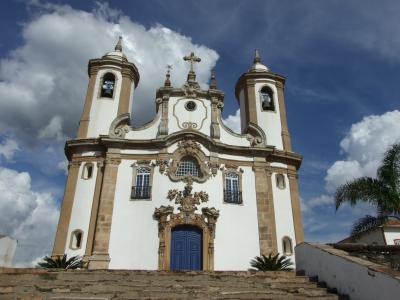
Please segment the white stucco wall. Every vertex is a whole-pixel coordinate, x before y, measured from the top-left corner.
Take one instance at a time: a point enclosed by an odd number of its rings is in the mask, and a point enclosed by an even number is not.
[[[168,126],[169,130],[169,134],[186,129],[185,124],[190,123],[195,123],[196,125],[195,129],[206,135],[210,136],[211,114],[211,104],[210,100],[204,99],[191,99],[179,97],[172,97],[169,99],[168,118],[169,123]],[[189,111],[185,109],[185,105],[188,101],[192,101],[196,103],[196,109],[193,111]]]
[[[68,257],[78,255],[82,256],[85,251],[88,234],[88,229],[91,215],[91,211],[93,200],[95,186],[97,173],[98,169],[96,163],[93,163],[93,173],[91,179],[82,179],[82,173],[85,163],[82,163],[80,167],[79,172],[71,215],[70,223],[68,229],[67,241],[65,251]],[[78,229],[83,231],[82,243],[81,248],[76,250],[70,249],[70,242],[71,234],[74,230],[78,230]]]
[[[130,200],[133,173],[131,165],[135,162],[131,160],[123,160],[119,166],[112,222],[109,253],[111,258],[110,268],[117,269],[158,269],[158,248],[159,244],[157,221],[153,219],[154,209],[162,205],[173,205],[166,197],[169,189],[175,188],[182,190],[185,185],[181,182],[175,183],[171,182],[168,176],[160,174],[158,167],[154,168],[152,195],[151,201],[145,200]],[[217,222],[215,244],[215,270],[248,270],[249,262],[254,256],[259,255],[259,246],[257,213],[254,189],[255,185],[254,174],[251,167],[243,167],[243,205],[223,204],[223,192],[222,171],[218,172],[217,176],[213,177],[201,184],[193,183],[193,192],[204,190],[211,196],[207,203],[199,205],[198,213],[201,213],[201,207],[214,207],[220,210],[220,216]]]
[[[263,129],[267,139],[267,144],[275,146],[278,149],[283,149],[283,144],[281,134],[281,130],[280,111],[279,104],[277,96],[277,90],[273,81],[266,83],[264,78],[261,83],[256,81],[255,87],[256,97],[256,105],[257,117],[258,125]],[[273,98],[275,107],[275,111],[263,111],[261,107],[260,93],[259,92],[263,86],[268,86],[272,90],[273,94]]]
[[[159,110],[159,111],[152,121],[149,122],[128,132],[125,137],[127,139],[154,139],[157,137],[158,129],[160,124],[161,118],[161,110]],[[134,114],[133,118],[134,120],[136,116]]]
[[[10,267],[12,266],[12,262],[15,252],[17,244],[17,240],[13,239],[8,236],[3,236],[1,237],[0,238],[0,267]]]
[[[122,80],[122,76],[120,72],[112,69],[103,69],[98,72],[94,89],[92,103],[90,113],[90,119],[89,123],[87,137],[97,137],[101,134],[104,135],[108,135],[110,126],[112,122],[117,116],[119,101],[120,97]],[[116,81],[114,93],[114,98],[100,98],[100,87],[102,78],[104,74],[110,72],[112,72],[116,77]]]
[[[396,239],[400,240],[400,227],[389,226],[385,226],[384,229],[384,233],[387,245],[394,245],[394,240]]]
[[[266,136],[267,140],[267,144],[274,146],[279,149],[283,149],[283,144],[281,134],[281,128],[280,111],[279,104],[277,96],[277,90],[274,81],[270,80],[262,79],[256,79],[255,88],[255,92],[257,119],[258,124],[263,130]],[[275,106],[275,111],[263,111],[261,105],[260,94],[259,92],[263,86],[267,85],[273,92],[273,98]],[[245,102],[244,92],[242,89],[239,94],[239,102],[241,109],[240,113],[241,119],[241,126],[242,132],[246,125]]]
[[[293,249],[296,243],[293,218],[291,202],[289,181],[286,174],[282,174],[284,175],[286,185],[284,189],[279,189],[276,184],[276,173],[272,173],[272,186],[273,196],[275,215],[276,228],[278,251],[280,254],[284,254],[283,251],[283,246],[282,239],[286,236],[290,238],[292,242]],[[290,257],[293,262],[295,261],[294,254],[288,257]]]
[[[397,299],[400,294],[400,280],[392,275],[378,271],[379,266],[373,263],[354,257],[349,256],[344,252],[325,245],[321,245],[305,243],[301,243],[296,248],[296,266],[297,270],[304,270],[307,276],[318,276],[318,280],[326,282],[329,288],[337,288],[339,293],[348,295],[353,300],[388,300]]]
[[[242,134],[236,133],[230,130],[224,123],[220,115],[218,117],[218,121],[220,125],[219,127],[220,129],[220,141],[225,144],[232,145],[248,147],[250,146],[250,142],[247,138],[247,134]]]

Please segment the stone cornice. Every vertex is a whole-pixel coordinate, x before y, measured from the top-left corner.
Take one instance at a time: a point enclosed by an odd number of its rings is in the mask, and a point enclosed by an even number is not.
[[[200,133],[186,130],[171,134],[165,137],[147,140],[132,140],[117,138],[112,138],[108,136],[100,136],[99,138],[85,139],[75,139],[67,141],[65,147],[65,153],[69,161],[73,155],[83,151],[99,151],[104,155],[108,148],[121,149],[128,149],[159,150],[164,149],[177,142],[185,138],[189,138],[200,143],[212,152],[234,155],[252,157],[262,157],[267,158],[267,161],[272,161],[279,162],[294,166],[298,170],[302,160],[302,156],[296,153],[279,150],[272,146],[258,147],[248,147],[229,145],[216,141],[205,135]]]
[[[283,76],[275,73],[269,72],[246,72],[241,75],[237,82],[235,86],[235,95],[238,102],[239,104],[239,94],[240,90],[243,86],[247,84],[248,85],[254,84],[256,79],[270,79],[276,81],[278,86],[284,86],[286,78]]]
[[[165,96],[170,97],[187,97],[187,96],[184,89],[183,88],[163,87],[162,87],[157,90],[156,94],[156,98],[158,98],[162,99],[164,95]],[[195,91],[196,95],[196,98],[203,98],[211,100],[211,98],[215,98],[222,103],[223,103],[224,99],[224,93],[220,90],[216,89],[212,89],[206,90],[199,89]]]
[[[130,77],[134,82],[135,83],[135,87],[137,87],[139,82],[140,78],[139,72],[137,68],[133,63],[125,61],[121,61],[108,58],[101,58],[97,59],[93,59],[89,60],[88,67],[88,72],[89,76],[92,74],[91,70],[98,70],[103,66],[115,66],[121,69],[122,75]]]

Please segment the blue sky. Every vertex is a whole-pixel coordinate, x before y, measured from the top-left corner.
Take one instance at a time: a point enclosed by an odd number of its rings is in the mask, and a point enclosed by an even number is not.
[[[398,1],[231,1],[149,1],[47,1],[7,1],[0,13],[0,25],[3,29],[0,41],[0,199],[0,233],[11,234],[20,240],[16,262],[25,264],[50,251],[65,181],[65,164],[63,149],[65,139],[75,135],[85,96],[87,81],[87,59],[98,57],[111,50],[119,34],[124,35],[128,57],[137,64],[141,73],[153,79],[142,80],[136,96],[133,117],[136,124],[148,121],[153,116],[155,88],[162,83],[166,63],[175,62],[171,80],[177,84],[185,79],[186,66],[176,60],[180,51],[194,49],[203,55],[198,79],[206,85],[210,70],[215,64],[218,85],[225,93],[224,117],[230,126],[237,127],[238,123],[234,86],[238,77],[250,67],[255,47],[260,49],[262,60],[272,71],[287,76],[285,93],[289,127],[294,150],[305,157],[299,176],[306,241],[335,242],[347,235],[354,220],[367,213],[373,213],[373,208],[362,206],[352,209],[345,206],[336,213],[332,201],[332,194],[338,185],[357,176],[373,176],[385,149],[400,139],[399,85],[400,71],[400,36],[397,31],[400,6]]]

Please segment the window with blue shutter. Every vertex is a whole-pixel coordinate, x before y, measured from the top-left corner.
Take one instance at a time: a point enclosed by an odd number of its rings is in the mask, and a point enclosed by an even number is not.
[[[136,180],[136,185],[132,187],[132,193],[131,198],[136,199],[150,199],[151,197],[150,175],[151,169],[146,167],[140,167],[137,169]]]
[[[240,204],[242,203],[242,199],[241,194],[239,187],[239,177],[238,173],[230,172],[225,174],[225,185],[224,198],[224,202],[229,203]]]

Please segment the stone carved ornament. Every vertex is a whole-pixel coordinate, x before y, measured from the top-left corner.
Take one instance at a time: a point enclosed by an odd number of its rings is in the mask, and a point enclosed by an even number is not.
[[[109,132],[109,136],[111,137],[118,138],[124,138],[126,134],[127,133],[131,130],[130,123],[130,115],[131,114],[127,113],[119,116],[114,119],[110,126]]]
[[[207,202],[209,198],[208,194],[203,191],[192,193],[192,183],[189,181],[186,185],[183,191],[179,191],[176,189],[170,189],[166,198],[178,205],[179,214],[174,214],[174,210],[172,206],[161,206],[155,209],[154,214],[155,219],[159,221],[159,234],[162,234],[166,226],[169,222],[176,221],[181,224],[200,223],[206,225],[213,237],[215,232],[215,225],[219,215],[219,211],[213,207],[211,208],[203,208],[201,215],[195,213],[199,204]]]
[[[169,190],[167,198],[179,205],[178,209],[180,212],[175,214],[173,206],[161,206],[154,211],[154,217],[158,222],[159,250],[158,248],[159,260],[159,269],[164,270],[168,270],[170,266],[169,261],[171,247],[169,242],[171,237],[171,231],[176,226],[187,224],[201,228],[203,232],[203,245],[204,249],[203,256],[203,266],[204,270],[213,270],[215,229],[217,220],[219,216],[219,211],[214,208],[202,207],[202,214],[196,214],[197,205],[208,201],[208,194],[204,191],[192,193],[192,182],[189,180],[183,191],[173,190]]]
[[[207,193],[203,191],[197,192],[193,194],[191,193],[192,189],[192,185],[188,183],[185,187],[183,191],[178,191],[177,189],[169,190],[167,197],[171,202],[175,200],[175,204],[181,205],[177,209],[186,214],[192,214],[196,210],[197,210],[196,206],[203,202],[207,202],[209,197]]]
[[[258,125],[253,123],[249,123],[246,129],[247,135],[247,139],[253,147],[264,147],[266,144],[266,138],[265,134],[261,128]]]
[[[196,142],[188,138],[178,142],[178,146],[177,150],[173,153],[172,157],[172,162],[168,168],[167,173],[172,181],[181,181],[190,180],[202,183],[206,181],[210,176],[210,167],[206,164],[207,158],[201,150],[200,145]],[[194,158],[197,162],[199,166],[200,176],[196,177],[189,174],[180,177],[176,176],[176,172],[178,168],[180,160],[187,156]]]
[[[165,174],[166,170],[167,171],[169,164],[168,160],[157,159],[154,165],[155,166],[159,166],[159,170],[160,174]]]

